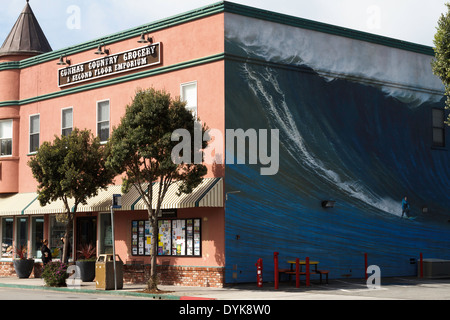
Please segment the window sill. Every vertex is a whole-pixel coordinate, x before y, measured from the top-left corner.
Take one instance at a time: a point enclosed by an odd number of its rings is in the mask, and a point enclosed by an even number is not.
[[[0,161],[15,161],[20,159],[20,157],[16,156],[0,156]]]
[[[0,262],[11,262],[14,260],[11,258],[2,257],[1,259],[0,257]]]
[[[448,148],[446,147],[432,146],[431,149],[433,150],[448,151]]]

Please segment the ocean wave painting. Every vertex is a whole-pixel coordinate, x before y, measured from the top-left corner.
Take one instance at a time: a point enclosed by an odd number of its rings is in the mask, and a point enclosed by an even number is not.
[[[450,259],[448,248],[450,243],[450,155],[447,149],[433,149],[431,141],[431,108],[444,108],[440,84],[428,73],[412,78],[415,54],[403,53],[414,60],[386,73],[375,69],[373,60],[365,70],[361,56],[352,63],[356,44],[349,50],[328,52],[328,60],[321,63],[320,59],[327,59],[327,54],[308,50],[319,50],[319,43],[305,49],[306,37],[298,44],[292,35],[280,33],[271,45],[259,40],[251,24],[238,33],[240,22],[230,18],[227,25],[226,53],[234,58],[226,60],[226,129],[279,129],[279,171],[274,175],[260,175],[261,164],[235,164],[228,159],[234,156],[226,151],[225,192],[241,191],[227,195],[225,215],[226,233],[226,282],[253,282],[256,278],[255,264],[258,258],[263,258],[265,281],[273,281],[273,252],[279,252],[280,267],[287,267],[286,260],[298,257],[319,260],[321,267],[330,270],[330,278],[364,277],[364,254],[368,253],[368,265],[378,265],[383,276],[416,275],[419,253],[428,258]],[[408,196],[414,220],[402,218],[401,199]],[[333,208],[323,208],[320,204],[325,200],[336,201]],[[336,44],[341,40],[347,48],[349,40],[329,36]],[[401,50],[393,49],[401,61]],[[418,67],[426,68],[425,62]]]

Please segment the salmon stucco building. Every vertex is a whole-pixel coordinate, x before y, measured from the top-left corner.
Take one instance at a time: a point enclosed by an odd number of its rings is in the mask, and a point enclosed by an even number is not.
[[[330,278],[364,277],[361,254],[366,253],[385,275],[414,275],[417,271],[416,258],[420,252],[428,257],[449,259],[450,225],[449,221],[450,159],[443,86],[431,71],[432,48],[223,1],[192,11],[59,50],[52,49],[28,2],[0,49],[0,199],[1,275],[13,275],[14,248],[24,244],[28,249],[28,256],[35,259],[34,276],[39,276],[41,265],[40,247],[42,239],[49,239],[50,246],[57,258],[64,226],[63,205],[57,201],[41,207],[37,201],[36,182],[27,163],[44,141],[52,141],[55,135],[68,135],[74,128],[89,129],[105,143],[139,88],[163,89],[187,102],[187,107],[212,129],[225,143],[215,145],[214,161],[207,163],[208,175],[190,195],[176,196],[176,185],[168,191],[159,222],[157,261],[161,283],[200,286],[222,286],[229,283],[256,281],[256,260],[264,260],[263,279],[271,282],[274,277],[273,252],[279,252],[281,264],[294,257],[310,257],[330,271]],[[112,237],[110,208],[113,194],[121,194],[121,179],[77,209],[72,236],[72,261],[76,260],[81,245],[92,243],[98,254],[111,253],[113,240],[116,252],[124,263],[124,281],[144,281],[148,276],[150,260],[150,236],[145,205],[135,191],[122,195],[122,207],[114,211],[114,240]],[[406,194],[411,203],[410,217],[402,219],[401,200]]]

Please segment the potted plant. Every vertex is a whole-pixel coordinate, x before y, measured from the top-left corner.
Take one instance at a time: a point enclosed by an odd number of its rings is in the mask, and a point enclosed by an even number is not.
[[[79,257],[76,262],[76,266],[79,267],[80,277],[83,282],[90,282],[94,280],[95,276],[96,251],[96,248],[90,242],[89,244],[85,244],[81,246],[80,250],[76,251],[79,253]]]
[[[34,265],[34,259],[28,259],[26,255],[27,253],[27,248],[21,244],[20,248],[16,248],[16,255],[19,257],[13,260],[13,262],[14,268],[16,273],[19,278],[29,278],[33,269]]]

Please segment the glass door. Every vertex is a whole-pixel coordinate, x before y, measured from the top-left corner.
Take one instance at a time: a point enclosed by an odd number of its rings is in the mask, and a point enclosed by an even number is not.
[[[111,214],[109,213],[102,213],[101,215],[100,213],[99,228],[99,244],[98,251],[99,249],[99,254],[111,254],[113,253],[112,242],[112,235],[111,218]]]

